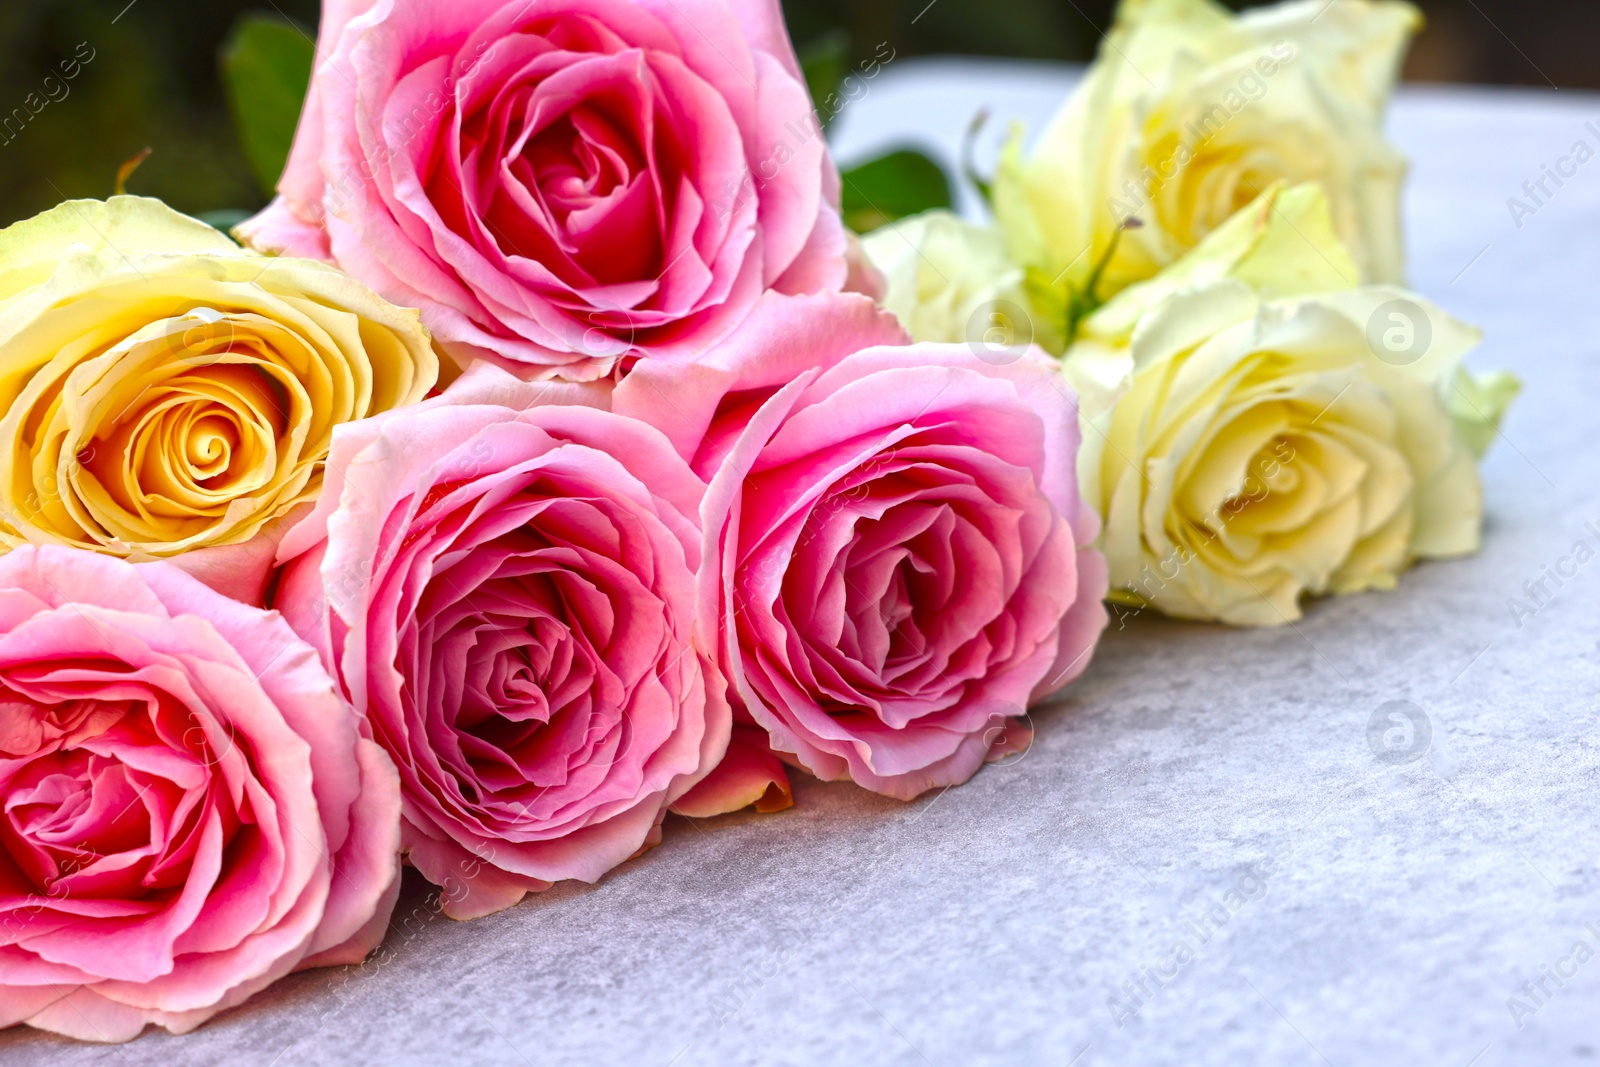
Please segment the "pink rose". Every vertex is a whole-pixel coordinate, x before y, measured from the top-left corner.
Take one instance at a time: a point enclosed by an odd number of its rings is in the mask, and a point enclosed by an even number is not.
[[[460,362],[486,357],[526,377],[598,378],[625,357],[691,358],[732,331],[766,289],[797,293],[840,288],[847,276],[845,233],[839,219],[839,177],[827,154],[776,0],[328,0],[324,7],[317,69],[277,201],[239,231],[256,248],[332,260],[397,303],[419,307],[435,336]]]
[[[656,840],[666,809],[720,759],[731,731],[723,678],[702,654],[695,627],[695,579],[701,554],[697,514],[705,488],[657,430],[581,403],[605,403],[606,391],[596,386],[526,385],[482,364],[438,400],[341,429],[335,437],[326,490],[316,511],[284,541],[279,602],[295,628],[321,648],[377,740],[400,767],[404,809],[403,846],[416,868],[444,890],[446,912],[461,919],[500,910],[559,879],[594,880]]]
[[[1075,403],[1037,351],[996,366],[963,345],[905,345],[900,327],[864,298],[835,295],[798,298],[772,295],[733,339],[690,369],[641,364],[616,388],[614,410],[661,426],[709,485],[702,515],[707,544],[700,610],[720,625],[722,664],[739,707],[767,730],[772,747],[822,779],[845,778],[901,799],[969,778],[991,753],[1019,743],[1012,725],[1029,706],[1082,671],[1105,623],[1106,567],[1091,543],[1098,523],[1079,497],[1074,465],[1079,441]],[[750,786],[747,754],[739,769]]]
[[[398,891],[399,789],[394,769],[377,746],[359,737],[357,720],[310,649],[276,615],[227,600],[166,562],[138,565],[75,549],[22,547],[0,558],[0,1027],[23,1023],[85,1040],[125,1042],[151,1024],[184,1033],[298,968],[360,962],[381,940]]]

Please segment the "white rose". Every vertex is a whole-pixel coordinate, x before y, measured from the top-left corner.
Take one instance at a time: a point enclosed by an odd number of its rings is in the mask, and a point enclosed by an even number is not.
[[[1105,520],[1100,546],[1109,563],[1113,599],[1178,616],[1247,625],[1279,625],[1299,618],[1301,597],[1392,587],[1399,572],[1418,559],[1464,555],[1478,549],[1483,498],[1474,462],[1516,389],[1505,375],[1477,384],[1459,368],[1480,334],[1416,295],[1388,286],[1348,287],[1336,281],[1354,268],[1335,236],[1326,198],[1316,185],[1288,188],[1275,187],[1157,279],[1128,289],[1085,322],[1080,340],[1068,351],[1063,372],[1081,396],[1085,431],[1079,471],[1085,497]]]
[[[1090,305],[1164,269],[1275,182],[1318,182],[1325,188],[1338,234],[1355,259],[1358,281],[1400,283],[1405,278],[1399,207],[1406,160],[1382,135],[1381,120],[1408,41],[1421,17],[1408,3],[1360,0],[1300,0],[1234,15],[1211,0],[1125,0],[1098,58],[1027,158],[1015,136],[1004,154],[994,187],[994,207],[1015,259],[1025,265],[1043,322],[1062,320],[1074,293]],[[1130,216],[1142,225],[1119,233]]]
[[[883,275],[887,288],[879,303],[895,314],[917,342],[970,343],[985,351],[1003,352],[1024,347],[1033,340],[1033,326],[1027,311],[1022,269],[1009,260],[1003,237],[994,230],[967,222],[947,211],[936,209],[879,229],[861,239],[868,258]]]

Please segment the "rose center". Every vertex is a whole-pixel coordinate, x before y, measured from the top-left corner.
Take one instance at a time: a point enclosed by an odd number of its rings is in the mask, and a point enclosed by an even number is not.
[[[668,266],[664,234],[677,222],[675,206],[682,178],[679,151],[647,59],[635,50],[603,55],[578,50],[568,54],[589,69],[590,83],[576,100],[571,80],[554,73],[507,87],[463,114],[459,144],[440,143],[429,166],[431,191],[451,225],[491,241],[503,256],[539,263],[540,272],[576,286],[654,283]],[[623,302],[641,300],[643,289],[616,295]]]
[[[195,420],[188,435],[186,457],[192,475],[199,482],[219,476],[228,470],[233,453],[240,443],[240,436],[237,425],[223,414],[209,414]]]
[[[568,223],[573,213],[595,205],[618,193],[641,169],[636,150],[603,116],[587,108],[581,108],[548,127],[531,140],[523,155],[534,175],[545,202],[563,225]]]
[[[138,523],[219,515],[241,495],[259,491],[272,483],[280,467],[280,441],[289,428],[286,395],[282,384],[252,362],[230,361],[231,346],[191,351],[187,366],[172,376],[149,385],[79,453],[79,461],[96,483],[89,500],[104,525],[135,516]]]
[[[966,667],[965,657],[1003,592],[990,587],[974,597],[968,583],[1004,584],[1001,574],[970,569],[991,551],[959,506],[942,500],[925,485],[910,477],[890,476],[844,492],[817,506],[800,545],[822,556],[793,568],[785,585],[786,612],[792,621],[812,618],[806,629],[820,635],[810,650],[822,676],[835,676],[848,687],[822,704],[832,715],[858,715],[868,703],[886,707],[940,685],[954,663]]]
[[[569,773],[589,763],[591,751],[615,724],[620,698],[603,656],[584,631],[586,613],[603,605],[585,603],[585,580],[569,573],[536,573],[492,579],[479,585],[461,602],[458,617],[438,632],[437,653],[460,662],[463,683],[452,721],[463,761],[455,777],[469,802],[484,803],[483,789],[508,796],[531,784],[541,788],[561,784]],[[513,537],[526,550],[533,538]]]
[[[1302,483],[1302,474],[1295,462],[1297,457],[1293,444],[1287,438],[1280,436],[1258,451],[1252,458],[1242,491],[1224,502],[1229,513],[1237,513],[1262,502],[1272,496],[1287,496],[1294,493]]]
[[[1289,176],[1282,160],[1270,147],[1257,144],[1239,145],[1209,141],[1199,145],[1194,159],[1185,167],[1179,180],[1174,183],[1170,201],[1179,215],[1168,220],[1169,227],[1192,245],[1251,203],[1276,182]]]
[[[8,851],[46,893],[58,881],[86,868],[103,856],[121,854],[151,842],[150,814],[139,801],[139,793],[123,766],[115,760],[75,749],[33,760],[10,784],[5,802],[6,835],[15,845]]]
[[[198,838],[198,825],[212,806],[207,801],[210,764],[216,755],[182,728],[188,718],[169,698],[152,694],[151,700],[36,702],[21,698],[0,703],[0,727],[9,735],[16,758],[0,761],[0,872],[10,863],[41,894],[58,898],[135,899],[183,885]],[[237,819],[222,812],[224,832],[230,836]]]

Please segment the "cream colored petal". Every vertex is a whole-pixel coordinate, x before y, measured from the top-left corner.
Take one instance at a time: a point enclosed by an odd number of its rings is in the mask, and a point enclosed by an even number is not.
[[[1521,392],[1522,384],[1515,375],[1503,370],[1476,376],[1463,368],[1458,370],[1451,380],[1445,392],[1446,405],[1459,436],[1474,459],[1482,459],[1499,433],[1499,427],[1509,406]]]
[[[1224,281],[1203,289],[1180,291],[1137,320],[1137,328],[1132,332],[1130,348],[1136,374],[1148,367],[1156,366],[1213,339],[1223,331],[1249,322],[1260,307],[1260,300],[1248,288],[1238,283]]]
[[[0,302],[48,278],[58,262],[70,256],[88,254],[125,269],[135,269],[139,256],[151,252],[254,256],[213,227],[175,211],[157,199],[121,195],[107,201],[69,200],[46,212],[0,231]]]
[[[1415,509],[1405,508],[1397,511],[1388,522],[1356,544],[1343,564],[1329,582],[1328,592],[1343,595],[1372,590],[1391,590],[1397,585],[1397,575],[1411,560],[1409,553],[1415,519]]]
[[[1028,302],[1022,269],[1010,260],[1002,236],[993,229],[969,223],[947,211],[930,211],[878,229],[861,240],[868,258],[885,276],[888,290],[880,303],[899,318],[915,340],[938,343],[969,343],[1024,346],[1033,340],[1034,324],[1025,309]]]
[[[1414,8],[1400,3],[1306,0],[1234,15],[1210,0],[1125,0],[1094,64],[1029,152],[1015,133],[1002,156],[994,188],[994,211],[1015,259],[1029,271],[1030,291],[1041,315],[1052,321],[1066,306],[1068,289],[1083,292],[1098,261],[1113,250],[1096,295],[1102,298],[1157,274],[1274,182],[1316,182],[1328,192],[1333,223],[1359,270],[1346,285],[1361,279],[1398,281],[1404,276],[1398,203],[1405,161],[1382,137],[1381,118],[1407,43],[1420,21]],[[1118,237],[1118,226],[1132,215],[1146,225]]]
[[[1331,5],[1325,0],[1299,0],[1252,9],[1240,15],[1238,30],[1258,41],[1288,40],[1312,52],[1331,89],[1345,99],[1362,103],[1375,116],[1380,116],[1398,78],[1409,39],[1423,27],[1424,17],[1414,5],[1392,0],[1341,0]]]
[[[1123,291],[1088,319],[1083,327],[1086,335],[1114,343],[1131,335],[1134,326],[1158,305],[1181,290],[1209,287],[1232,277],[1262,297],[1275,298],[1333,292],[1350,287],[1360,274],[1334,232],[1327,196],[1315,184],[1290,187],[1273,186],[1156,278]]]
[[[1419,484],[1416,491],[1415,524],[1409,551],[1413,558],[1446,558],[1472,554],[1480,549],[1484,501],[1481,481],[1471,454],[1463,448],[1453,456],[1452,461]]]
[[[1378,285],[1325,295],[1318,302],[1346,317],[1368,360],[1371,375],[1380,382],[1424,382],[1443,395],[1466,355],[1482,342],[1482,331],[1452,315],[1417,294],[1392,286]]]

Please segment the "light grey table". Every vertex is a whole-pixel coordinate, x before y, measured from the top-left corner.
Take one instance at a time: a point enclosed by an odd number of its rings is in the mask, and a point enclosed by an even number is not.
[[[842,785],[800,784],[794,811],[669,825],[666,844],[594,887],[563,887],[491,919],[458,926],[433,914],[413,886],[387,965],[302,975],[182,1040],[152,1033],[122,1049],[83,1047],[23,1031],[0,1035],[4,1065],[604,1065],[700,1067],[726,1064],[1003,1065],[1400,1065],[1548,1067],[1600,1059],[1600,957],[1585,963],[1517,1027],[1507,1002],[1585,943],[1600,950],[1600,741],[1600,559],[1579,570],[1549,606],[1518,626],[1506,603],[1600,527],[1600,167],[1592,161],[1519,231],[1505,201],[1582,138],[1600,148],[1600,97],[1568,93],[1412,89],[1400,95],[1391,129],[1417,163],[1408,207],[1415,287],[1488,331],[1477,365],[1515,367],[1528,385],[1485,469],[1490,516],[1482,555],[1409,573],[1398,592],[1319,603],[1298,628],[1253,633],[1143,619],[1108,635],[1091,669],[1060,706],[1037,714],[1038,744],[1019,762],[986,770],[967,786],[905,806]],[[950,157],[977,105],[1040,124],[1073,78],[1065,68],[896,60],[841,120],[839,149],[846,160],[893,141],[918,140]],[[1425,758],[1397,766],[1376,759],[1367,735],[1373,711],[1398,699],[1423,709],[1433,735]],[[1143,982],[1142,1007],[1133,1018],[1107,1003]],[[1180,967],[1171,954],[1182,937],[1195,949]]]

